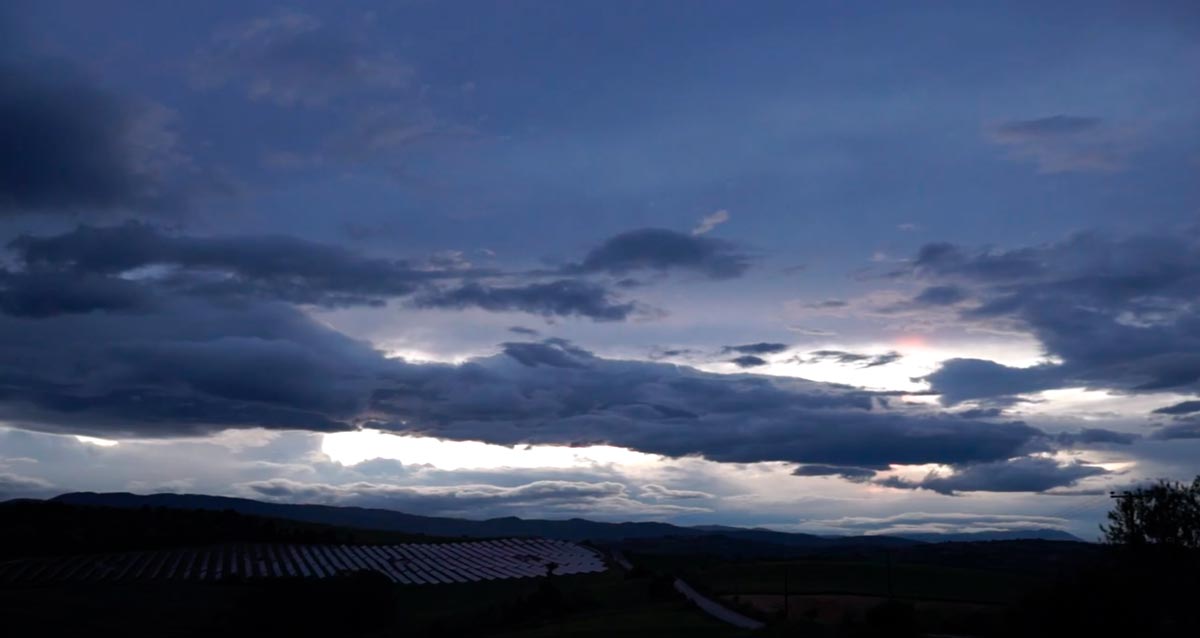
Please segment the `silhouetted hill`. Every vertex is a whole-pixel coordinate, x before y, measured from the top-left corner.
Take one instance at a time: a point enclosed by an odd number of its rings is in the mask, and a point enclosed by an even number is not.
[[[910,533],[901,535],[902,538],[931,543],[946,542],[1003,541],[1014,540],[1041,540],[1083,542],[1087,541],[1067,532],[1055,529],[1044,528],[1041,529],[998,531],[955,533]]]
[[[207,509],[163,507],[119,507],[26,499],[0,501],[0,560],[5,558],[172,548],[222,543],[259,542],[342,544],[382,542],[435,542],[441,539],[423,535],[386,531],[358,530],[337,526],[242,513],[227,509]]]
[[[507,536],[534,536],[576,541],[585,540],[604,542],[637,539],[706,537],[719,535],[745,542],[756,542],[789,547],[820,548],[842,545],[910,545],[917,541],[880,536],[830,538],[812,535],[730,527],[687,527],[658,522],[636,522],[608,523],[576,518],[564,520],[543,520],[512,517],[478,520],[413,515],[392,510],[303,504],[271,503],[239,498],[201,495],[171,494],[138,495],[127,493],[99,493],[81,492],[60,495],[51,500],[66,503],[127,508],[156,507],[208,510],[231,510],[239,513],[359,529],[373,529],[434,536],[500,537]]]

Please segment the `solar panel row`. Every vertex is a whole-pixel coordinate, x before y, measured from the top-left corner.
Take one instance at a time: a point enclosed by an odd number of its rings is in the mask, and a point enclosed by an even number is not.
[[[571,542],[539,539],[508,539],[439,544],[343,545],[237,544],[211,547],[18,560],[0,564],[0,586],[64,582],[213,581],[229,578],[326,578],[341,572],[364,570],[377,572],[398,584],[431,584],[543,576],[553,562],[555,575],[605,571],[604,562],[596,552]]]

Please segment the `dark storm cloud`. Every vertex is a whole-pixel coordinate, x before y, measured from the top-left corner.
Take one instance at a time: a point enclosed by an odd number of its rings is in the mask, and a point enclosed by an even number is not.
[[[972,408],[954,413],[965,418],[993,418],[1001,416],[1003,413],[1003,409],[996,407],[991,407],[987,408]]]
[[[966,299],[967,295],[965,291],[955,286],[932,286],[924,290],[913,299],[917,304],[937,306],[952,305]]]
[[[1076,461],[1061,465],[1052,458],[1031,456],[973,464],[955,468],[954,474],[946,476],[932,473],[917,482],[894,477],[876,482],[889,487],[916,489],[925,489],[945,494],[955,494],[961,492],[1039,492],[1058,487],[1070,486],[1085,478],[1108,474],[1102,467],[1084,464]]]
[[[933,275],[954,275],[977,281],[1004,281],[1035,276],[1043,272],[1043,265],[1037,261],[1037,255],[1035,251],[1028,249],[1005,252],[984,252],[969,254],[959,247],[949,243],[933,243],[921,247],[913,264],[918,273]]]
[[[376,392],[373,412],[396,417],[375,427],[458,440],[482,440],[505,445],[532,444],[582,445],[603,443],[674,457],[698,454],[717,461],[748,462],[771,460],[859,467],[885,467],[891,463],[962,463],[1009,458],[1048,445],[1042,432],[1020,422],[986,423],[923,410],[881,407],[871,394],[807,381],[749,375],[723,376],[669,364],[604,359],[569,351],[570,344],[539,344],[557,350],[566,366],[544,364],[552,358],[544,347],[536,348],[537,360],[525,362],[506,353],[457,366],[406,366],[389,374],[393,385]]]
[[[0,274],[0,307],[11,313],[24,315],[130,309],[143,302],[141,289],[153,287],[204,297],[248,300],[277,300],[328,307],[381,306],[393,298],[408,298],[414,306],[428,308],[479,308],[490,311],[518,311],[545,316],[578,316],[600,321],[623,321],[639,309],[635,303],[618,301],[606,286],[586,279],[561,279],[549,281],[521,281],[520,277],[475,269],[462,260],[436,256],[421,262],[365,256],[342,247],[283,236],[256,236],[198,237],[168,234],[142,223],[106,227],[81,226],[70,232],[48,237],[20,236],[8,245],[23,271]],[[496,279],[515,278],[517,283],[490,283]],[[55,280],[67,283],[64,288],[53,287]],[[490,277],[488,284],[475,280]]]
[[[585,317],[597,321],[619,321],[627,319],[637,308],[634,303],[621,303],[615,300],[611,292],[602,285],[582,279],[562,279],[554,281],[505,286],[484,284],[473,282],[454,288],[430,290],[420,294],[412,301],[417,307],[461,309],[475,307],[491,311],[518,311],[547,316],[572,316]]]
[[[1200,419],[1192,418],[1187,418],[1161,427],[1155,430],[1150,436],[1155,439],[1162,440],[1193,439],[1200,439]]]
[[[563,368],[579,368],[586,367],[592,356],[589,352],[575,347],[569,343],[561,340],[548,340],[542,343],[507,343],[501,344],[503,353],[525,365],[533,367],[540,365]]]
[[[1160,408],[1153,411],[1155,414],[1182,415],[1200,412],[1200,400],[1192,400],[1178,403],[1173,405]]]
[[[258,427],[326,431],[351,429],[365,425],[456,440],[476,440],[502,444],[608,444],[674,457],[694,455],[727,462],[781,461],[859,467],[884,467],[891,463],[966,463],[1009,458],[1050,445],[1043,432],[1019,422],[986,423],[907,406],[889,409],[872,394],[827,384],[750,375],[724,376],[670,364],[602,359],[563,340],[504,344],[503,353],[457,365],[407,363],[384,355],[321,324],[283,303],[220,303],[204,297],[162,294],[147,312],[67,314],[38,319],[0,317],[0,418],[21,428],[112,437],[190,435],[228,428]]]
[[[952,405],[968,400],[1037,392],[1059,387],[1061,382],[1057,366],[1045,365],[1028,368],[1014,368],[983,359],[950,359],[942,362],[938,369],[924,378],[941,398],[942,402]]]
[[[1056,435],[1055,439],[1062,444],[1068,446],[1085,446],[1089,444],[1101,444],[1130,445],[1140,439],[1140,435],[1134,433],[1120,432],[1099,428],[1085,428],[1075,432],[1067,432]]]
[[[877,473],[876,469],[857,467],[813,464],[799,466],[791,473],[796,476],[812,477],[817,476],[836,476],[848,480],[862,480],[871,478]]]
[[[111,436],[179,436],[235,427],[258,427],[328,431],[351,429],[366,407],[379,374],[388,366],[387,360],[369,346],[328,329],[291,306],[276,303],[224,304],[163,294],[149,312],[66,314],[35,319],[0,316],[0,417],[11,424],[32,429]]]
[[[39,318],[63,314],[89,313],[94,311],[115,312],[130,312],[146,310],[153,302],[150,293],[135,282],[112,277],[56,272],[12,273],[0,270],[0,313],[21,317]]]
[[[98,87],[86,77],[61,63],[16,66],[0,55],[0,214],[63,212],[93,213],[119,210],[159,208],[182,194],[165,174],[183,159],[175,149],[175,137],[166,127],[166,110],[148,105],[135,105]]]
[[[946,403],[1066,387],[1091,387],[1133,392],[1168,390],[1194,392],[1200,389],[1200,313],[1193,302],[1200,287],[1200,241],[1195,233],[1182,232],[1169,235],[1144,235],[1118,240],[1095,234],[1083,234],[1055,244],[1005,251],[971,251],[948,244],[932,244],[920,250],[911,274],[939,285],[957,285],[967,290],[973,304],[960,310],[963,322],[1015,326],[1030,331],[1056,361],[1020,369],[978,359],[951,359],[927,378]]]
[[[768,362],[764,359],[760,357],[752,355],[743,355],[729,360],[730,363],[733,363],[740,368],[748,368],[759,367],[767,364]]]
[[[410,295],[425,281],[471,273],[433,268],[404,261],[366,257],[337,246],[280,236],[189,237],[166,234],[151,226],[134,223],[108,227],[81,226],[73,231],[52,237],[21,236],[10,243],[10,249],[28,270],[91,275],[119,275],[150,267],[164,267],[161,282],[199,294],[276,299],[327,306],[382,305],[387,298]]]
[[[722,352],[727,353],[752,354],[756,355],[780,353],[788,349],[790,345],[782,343],[759,342],[749,344],[726,346],[722,346]]]
[[[796,358],[799,363],[809,363],[821,361],[831,361],[843,364],[852,364],[864,368],[876,367],[889,364],[901,359],[902,355],[894,351],[878,355],[874,355],[836,350],[819,350],[808,353],[808,359]]]
[[[199,89],[237,83],[243,87],[248,97],[255,100],[268,100],[280,105],[322,105],[338,97],[375,90],[387,91],[405,87],[413,77],[412,69],[393,54],[373,45],[363,37],[328,26],[314,16],[296,12],[279,12],[274,15],[255,19],[223,29],[214,36],[208,45],[196,54],[193,64],[193,80]]]
[[[647,270],[664,272],[676,270],[693,272],[712,279],[728,279],[742,276],[750,266],[750,257],[736,250],[729,242],[705,236],[697,236],[665,229],[646,228],[622,233],[609,239],[586,255],[582,261],[564,268],[566,273],[606,273],[620,276],[634,271]]]

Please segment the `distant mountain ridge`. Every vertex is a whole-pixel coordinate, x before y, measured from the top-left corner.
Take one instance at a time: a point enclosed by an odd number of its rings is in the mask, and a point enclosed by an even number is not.
[[[1039,540],[1085,542],[1083,539],[1062,530],[1047,528],[1035,529],[949,533],[906,533],[900,537],[923,542],[965,542],[988,541],[1025,540]]]
[[[740,540],[767,543],[789,547],[828,548],[843,546],[907,546],[916,543],[967,540],[1002,540],[987,534],[1012,534],[1008,532],[986,532],[975,534],[919,534],[900,537],[883,535],[834,537],[715,525],[688,527],[659,522],[635,522],[607,523],[578,518],[563,520],[526,519],[511,517],[478,520],[425,516],[384,509],[306,504],[274,503],[234,497],[169,493],[151,494],[75,492],[60,495],[50,500],[70,504],[130,508],[151,507],[209,510],[232,510],[239,513],[362,529],[391,531],[433,536],[468,537],[534,536],[574,541],[591,540],[600,542],[677,537],[724,536]],[[1055,540],[1081,540],[1058,530],[1032,530],[1029,536],[1007,536],[1002,539],[1033,538]]]

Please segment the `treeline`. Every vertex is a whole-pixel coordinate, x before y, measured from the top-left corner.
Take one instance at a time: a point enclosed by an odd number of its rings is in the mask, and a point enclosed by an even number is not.
[[[334,543],[405,542],[428,539],[418,536],[365,531],[241,514],[233,511],[191,510],[158,507],[116,508],[71,505],[57,502],[37,501],[11,501],[0,505],[0,559],[171,548],[235,542]]]

